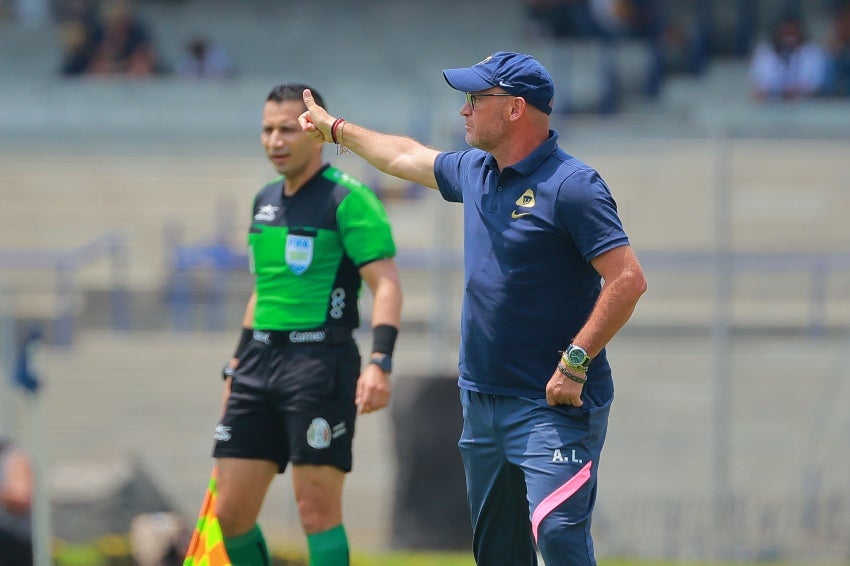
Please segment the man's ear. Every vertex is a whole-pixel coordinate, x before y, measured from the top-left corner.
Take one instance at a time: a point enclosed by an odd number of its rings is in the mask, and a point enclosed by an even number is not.
[[[524,113],[528,111],[527,104],[526,100],[521,97],[514,97],[511,102],[509,119],[514,121],[520,118]]]

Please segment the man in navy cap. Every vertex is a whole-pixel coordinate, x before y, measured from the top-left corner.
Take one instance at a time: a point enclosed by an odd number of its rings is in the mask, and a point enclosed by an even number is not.
[[[448,84],[466,95],[461,109],[469,150],[440,152],[410,138],[376,132],[329,115],[306,90],[303,97],[308,110],[299,118],[302,128],[319,140],[337,143],[356,153],[383,172],[438,190],[445,200],[464,203],[464,246],[465,290],[462,317],[459,377],[465,425],[459,443],[465,469],[476,563],[491,566],[536,565],[536,545],[548,566],[595,565],[590,527],[597,486],[597,473],[614,389],[605,347],[630,317],[647,283],[619,218],[614,199],[597,171],[558,148],[558,133],[549,127],[555,86],[547,70],[531,56],[499,51],[472,67],[442,71]]]

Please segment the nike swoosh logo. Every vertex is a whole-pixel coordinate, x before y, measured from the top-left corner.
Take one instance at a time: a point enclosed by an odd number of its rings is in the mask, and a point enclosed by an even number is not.
[[[530,212],[518,213],[516,211],[512,211],[511,216],[511,218],[515,219],[523,217],[530,214]]]
[[[501,87],[505,87],[509,88],[513,86],[513,85],[500,80],[498,84]]]

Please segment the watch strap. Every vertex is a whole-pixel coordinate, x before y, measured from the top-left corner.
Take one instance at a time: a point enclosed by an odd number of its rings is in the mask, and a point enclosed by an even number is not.
[[[387,354],[376,354],[378,355],[373,354],[369,360],[369,364],[373,364],[379,367],[383,372],[388,373],[392,373],[392,357]]]

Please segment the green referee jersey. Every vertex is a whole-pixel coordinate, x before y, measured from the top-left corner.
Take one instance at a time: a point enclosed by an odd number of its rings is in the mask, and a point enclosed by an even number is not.
[[[268,330],[301,330],[333,325],[354,328],[359,326],[358,301],[362,283],[358,268],[373,261],[394,257],[396,250],[388,217],[383,206],[371,189],[352,176],[326,164],[320,171],[291,197],[284,196],[285,179],[281,177],[264,186],[255,197],[252,222],[248,237],[250,267],[255,276],[257,301],[254,316],[254,328]]]

